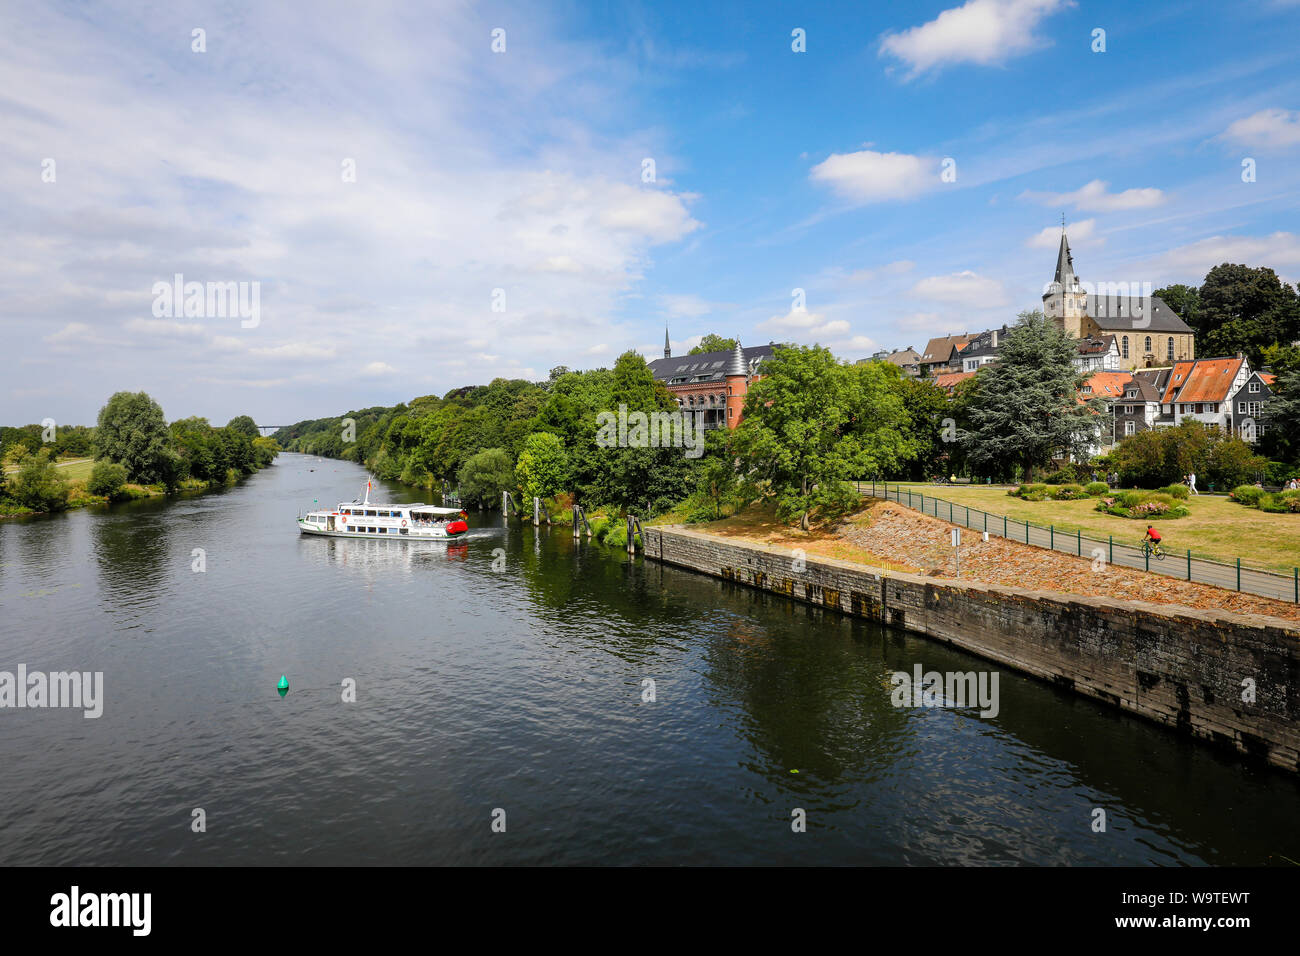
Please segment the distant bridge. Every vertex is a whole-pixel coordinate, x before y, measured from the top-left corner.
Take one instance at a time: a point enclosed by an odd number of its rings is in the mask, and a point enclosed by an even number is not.
[[[277,431],[281,429],[291,427],[288,425],[263,425],[259,424],[255,426],[264,433]]]

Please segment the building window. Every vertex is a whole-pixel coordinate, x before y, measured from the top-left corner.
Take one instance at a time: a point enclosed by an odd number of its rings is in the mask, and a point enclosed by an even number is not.
[[[1251,393],[1258,393],[1260,390],[1260,383],[1253,381],[1249,384],[1248,391]]]
[[[1168,338],[1167,347],[1167,358],[1169,361],[1173,361],[1175,357],[1175,344],[1174,339],[1172,336]]]
[[[1152,353],[1153,344],[1151,336],[1147,336],[1145,340],[1145,352],[1149,354]]]
[[[1129,340],[1127,336],[1122,337],[1122,356],[1125,360],[1129,358]]]
[[[1131,421],[1126,421],[1124,424],[1124,432],[1126,436],[1135,434],[1135,423]]]

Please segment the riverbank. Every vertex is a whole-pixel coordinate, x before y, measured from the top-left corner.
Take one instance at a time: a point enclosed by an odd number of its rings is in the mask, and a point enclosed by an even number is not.
[[[200,494],[223,488],[229,488],[261,470],[257,469],[222,482],[194,479],[183,479],[170,491],[162,484],[145,485],[130,483],[122,485],[117,495],[113,497],[93,494],[86,490],[86,478],[69,479],[67,505],[57,511],[69,511],[91,506],[99,506],[179,494]],[[0,494],[0,519],[26,517],[54,513],[27,508]],[[85,469],[87,479],[91,467]]]
[[[1293,772],[1300,770],[1300,728],[1292,716],[1300,712],[1300,687],[1289,677],[1300,669],[1300,629],[1292,622],[1271,616],[1057,592],[886,570],[810,552],[796,554],[786,547],[675,526],[645,528],[646,557],[801,601],[920,633],[1215,744],[1227,746]]]
[[[963,534],[959,558],[951,544],[951,523],[875,498],[865,508],[831,527],[816,528],[808,532],[776,522],[770,511],[751,508],[734,517],[691,527],[711,534],[851,561],[870,567],[1044,591],[1117,600],[1136,600],[1197,610],[1223,610],[1271,617],[1300,625],[1300,604],[1183,580],[1108,563],[1098,566],[1090,556],[1080,557],[990,535],[988,542],[969,530]]]

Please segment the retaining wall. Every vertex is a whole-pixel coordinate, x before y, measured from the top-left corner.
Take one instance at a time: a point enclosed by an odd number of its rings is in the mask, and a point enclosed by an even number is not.
[[[1296,773],[1300,765],[1300,631],[1273,618],[1028,590],[879,570],[829,558],[806,558],[803,570],[796,572],[793,552],[670,526],[644,528],[645,556],[802,601],[917,632],[1207,740],[1250,754]],[[1254,681],[1254,702],[1243,701],[1247,680]]]

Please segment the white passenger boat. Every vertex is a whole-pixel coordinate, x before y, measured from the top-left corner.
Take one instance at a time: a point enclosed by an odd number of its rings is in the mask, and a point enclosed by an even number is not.
[[[419,504],[381,504],[369,502],[370,479],[368,479],[364,498],[341,504],[334,510],[313,510],[297,518],[300,531],[307,534],[356,538],[379,538],[405,540],[444,540],[458,537],[468,532],[467,513],[460,508],[448,508]]]

